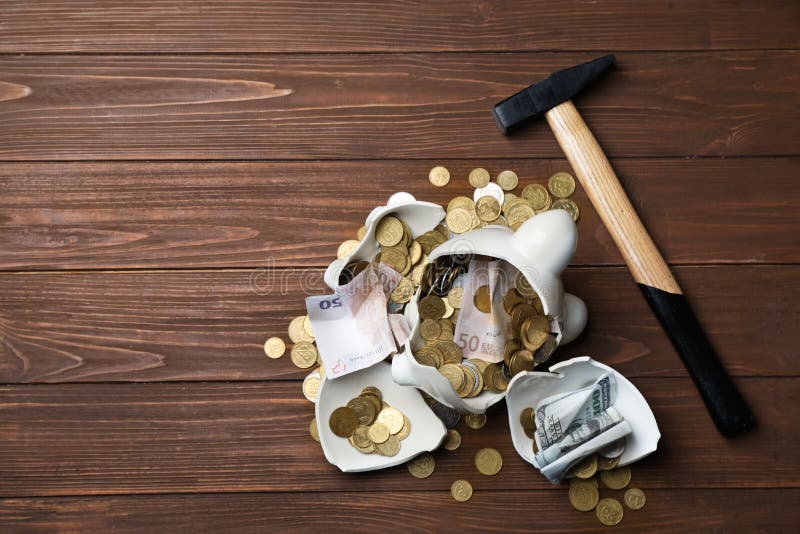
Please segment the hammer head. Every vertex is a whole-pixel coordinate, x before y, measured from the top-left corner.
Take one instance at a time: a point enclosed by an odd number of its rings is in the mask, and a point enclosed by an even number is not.
[[[590,84],[612,65],[615,59],[614,55],[607,55],[588,62],[563,70],[554,73],[545,79],[528,87],[495,105],[493,109],[494,117],[499,127],[504,134],[510,133],[514,128],[531,119],[570,99],[585,87]]]

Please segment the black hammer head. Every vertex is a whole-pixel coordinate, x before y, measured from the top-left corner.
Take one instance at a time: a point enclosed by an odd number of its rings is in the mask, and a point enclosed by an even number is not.
[[[529,120],[570,99],[590,84],[613,64],[615,55],[607,55],[588,62],[563,70],[554,73],[545,79],[528,87],[495,105],[493,111],[496,122],[504,134],[508,134],[512,129]]]

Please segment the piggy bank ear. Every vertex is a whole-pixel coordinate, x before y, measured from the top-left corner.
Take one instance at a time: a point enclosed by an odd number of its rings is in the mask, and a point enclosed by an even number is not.
[[[556,209],[535,216],[523,223],[515,233],[512,239],[518,250],[529,260],[529,264],[537,268],[557,275],[561,273],[569,262],[576,249],[577,243],[577,232],[575,224],[566,210]]]

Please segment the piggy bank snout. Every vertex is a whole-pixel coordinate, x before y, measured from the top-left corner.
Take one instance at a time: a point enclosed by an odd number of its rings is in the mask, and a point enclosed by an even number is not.
[[[575,223],[565,210],[557,209],[540,214],[533,217],[521,225],[512,237],[512,241],[521,254],[528,259],[528,264],[539,270],[556,275],[560,274],[568,264],[577,247],[577,231]]]

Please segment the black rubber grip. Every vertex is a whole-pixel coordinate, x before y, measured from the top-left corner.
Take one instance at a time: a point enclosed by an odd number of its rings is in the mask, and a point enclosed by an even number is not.
[[[733,437],[746,432],[755,426],[755,418],[746,402],[716,356],[687,301],[683,295],[670,293],[644,284],[638,284],[641,290],[673,344],[694,381],[717,428],[723,436]]]

